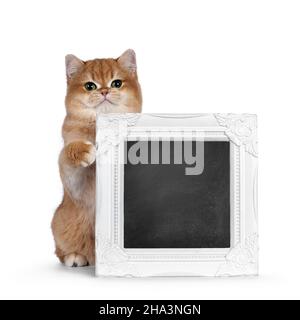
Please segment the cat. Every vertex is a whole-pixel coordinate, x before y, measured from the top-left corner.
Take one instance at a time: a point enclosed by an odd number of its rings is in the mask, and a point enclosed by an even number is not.
[[[135,51],[129,49],[116,59],[97,59],[84,62],[73,55],[67,55],[65,59],[66,64],[67,92],[65,100],[66,114],[62,129],[62,134],[64,141],[64,146],[59,157],[59,168],[64,191],[63,200],[56,210],[51,225],[56,247],[55,253],[61,262],[70,267],[78,267],[95,264],[95,239],[94,235],[95,219],[95,159],[96,155],[95,142],[95,129],[96,113],[100,111],[106,113],[141,112],[142,104],[142,98],[140,85],[138,81]]]

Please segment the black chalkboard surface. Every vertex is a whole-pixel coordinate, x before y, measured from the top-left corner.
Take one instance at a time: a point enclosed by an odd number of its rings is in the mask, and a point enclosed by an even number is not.
[[[173,151],[174,144],[183,142],[171,141],[171,147],[170,164],[134,164],[128,163],[124,165],[124,248],[230,248],[230,146],[228,141],[205,141],[204,146],[204,169],[201,175],[185,175],[187,163],[174,164],[174,155]],[[129,140],[126,145],[128,150],[137,142]],[[147,146],[150,150],[150,142],[144,141]],[[193,144],[199,143],[194,140]]]

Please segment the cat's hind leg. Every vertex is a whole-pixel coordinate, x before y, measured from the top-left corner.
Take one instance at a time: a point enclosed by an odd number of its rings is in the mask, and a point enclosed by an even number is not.
[[[82,208],[78,208],[74,203],[70,203],[70,200],[65,197],[61,205],[57,208],[52,221],[52,229],[55,241],[56,249],[55,253],[61,262],[67,266],[72,267],[79,267],[89,265],[93,265],[95,261],[94,255],[95,245],[95,240],[93,232],[92,222],[87,218],[89,213]]]

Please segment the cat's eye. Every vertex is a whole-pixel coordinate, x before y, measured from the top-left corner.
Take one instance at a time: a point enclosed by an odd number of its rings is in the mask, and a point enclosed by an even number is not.
[[[113,88],[120,88],[122,85],[122,80],[117,79],[117,80],[112,81],[111,86]]]
[[[87,91],[92,91],[97,89],[97,87],[95,83],[91,82],[86,82],[84,86]]]

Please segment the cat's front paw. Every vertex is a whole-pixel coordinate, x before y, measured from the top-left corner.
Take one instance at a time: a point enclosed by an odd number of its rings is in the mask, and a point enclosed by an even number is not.
[[[69,267],[80,267],[87,266],[88,264],[88,262],[85,256],[79,254],[73,253],[70,254],[65,256],[64,259],[64,264]]]
[[[68,158],[74,165],[86,167],[91,165],[95,161],[96,157],[96,149],[94,145],[91,142],[87,141],[77,141],[71,143],[67,145],[66,149]]]

